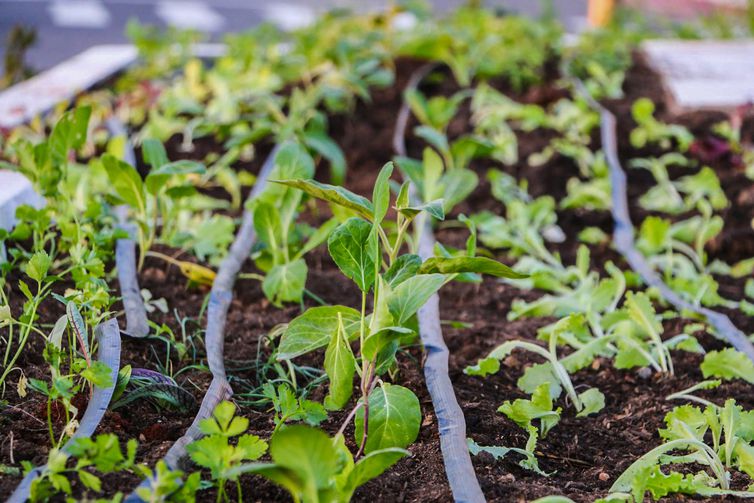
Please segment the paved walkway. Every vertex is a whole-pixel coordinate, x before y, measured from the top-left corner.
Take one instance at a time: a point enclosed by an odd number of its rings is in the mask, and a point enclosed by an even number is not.
[[[215,40],[224,32],[243,30],[264,21],[270,21],[284,28],[294,28],[310,21],[320,12],[334,6],[347,7],[358,11],[383,8],[388,2],[383,0],[113,0],[0,0],[0,56],[4,53],[5,41],[10,30],[16,24],[36,27],[38,42],[28,53],[28,61],[35,70],[45,69],[95,44],[125,42],[124,28],[127,21],[133,17],[147,23],[197,29],[206,32]],[[562,20],[572,29],[584,23],[586,0],[554,0]],[[536,14],[540,2],[533,0],[489,0],[487,4],[529,14]],[[460,3],[460,0],[434,0],[434,4],[437,11],[445,11]]]

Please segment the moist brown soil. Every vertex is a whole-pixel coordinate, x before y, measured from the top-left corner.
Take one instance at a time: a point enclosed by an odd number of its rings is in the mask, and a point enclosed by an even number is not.
[[[605,494],[614,480],[633,460],[660,442],[657,432],[664,415],[674,404],[664,398],[701,380],[698,355],[673,353],[676,376],[640,378],[636,372],[615,370],[609,361],[597,360],[592,367],[573,375],[578,387],[598,387],[606,396],[606,409],[592,417],[576,419],[567,402],[557,403],[564,410],[562,421],[537,445],[541,468],[552,475],[543,477],[519,468],[515,454],[499,462],[484,454],[472,459],[483,489],[489,501],[524,501],[550,494],[564,494],[578,501],[591,501]],[[482,284],[458,284],[441,292],[442,321],[461,321],[464,325],[446,323],[444,332],[450,351],[450,374],[467,422],[467,435],[483,445],[524,446],[526,433],[496,410],[503,401],[524,397],[515,385],[525,366],[538,360],[516,352],[498,374],[484,379],[463,375],[463,369],[508,339],[535,340],[537,329],[555,320],[546,318],[506,321],[514,298],[532,300],[542,295],[486,278]],[[421,372],[422,352],[416,346],[399,355],[399,371],[395,381],[417,392],[425,419],[418,440],[410,449],[412,455],[357,491],[355,501],[386,502],[452,501],[440,451],[437,424]],[[360,103],[352,115],[331,117],[331,135],[341,145],[349,165],[346,186],[357,192],[370,196],[377,170],[392,157],[392,133],[404,86],[419,62],[398,60],[395,86],[374,92],[370,104]],[[301,312],[301,306],[273,307],[265,298],[257,281],[238,281],[227,321],[225,345],[226,363],[239,401],[244,391],[259,385],[256,367],[268,358],[270,351],[263,338],[276,324],[285,323]],[[189,426],[192,416],[158,410],[146,403],[137,403],[126,408],[108,412],[98,432],[116,432],[122,439],[139,438],[138,460],[152,465]],[[208,292],[206,288],[188,288],[178,269],[149,258],[140,277],[142,287],[150,290],[155,298],[167,298],[171,311],[167,315],[157,312],[150,314],[151,321],[169,326],[180,340],[181,327],[174,314],[193,318],[187,323],[190,351],[196,350],[198,362],[204,357],[200,313]],[[7,432],[0,447],[0,463],[9,465],[23,458],[38,464],[45,460],[48,442],[42,400],[32,392],[23,399],[17,396],[14,375],[5,394],[11,406],[3,409],[0,419]],[[455,212],[469,214],[483,209],[500,213],[503,206],[491,198],[484,174],[491,166],[527,179],[532,195],[564,196],[565,181],[578,173],[571,161],[557,156],[543,166],[533,169],[522,162],[508,168],[486,162],[472,165],[480,175],[480,187]],[[354,286],[344,280],[322,247],[306,257],[309,268],[308,288],[329,303],[353,305],[360,295]],[[575,237],[585,226],[597,226],[609,233],[613,226],[608,212],[563,211],[557,216],[568,240],[556,247],[567,263],[572,263],[578,243]],[[167,357],[164,342],[123,339],[122,363],[152,368]],[[245,477],[242,484],[246,501],[289,501],[284,491],[259,477]],[[735,382],[699,394],[718,403],[731,396],[746,408],[754,408],[747,383]],[[30,377],[44,378],[47,372],[41,359],[41,341],[32,339],[19,364]],[[175,379],[200,400],[210,381],[209,372],[198,369],[180,373]],[[250,419],[252,432],[266,439],[274,429],[269,411],[242,406],[241,413]],[[654,89],[656,79],[639,66],[630,72],[626,91]],[[520,134],[519,143],[522,159],[546,145],[549,134]],[[208,152],[218,152],[218,144],[202,140],[194,153],[178,153],[175,138],[168,143],[170,159],[185,157],[200,159]],[[139,482],[135,476],[106,476],[107,493],[128,492]],[[523,99],[546,104],[563,94],[550,85],[530,91]],[[607,259],[625,267],[619,256],[607,246],[592,247],[593,263],[602,265]],[[439,241],[460,246],[466,235],[456,229],[443,229],[437,233]],[[453,136],[469,130],[469,113],[465,108],[449,127]],[[52,325],[63,309],[48,301],[40,320]],[[322,426],[333,434],[345,418],[347,411],[331,414]],[[1,475],[0,494],[8,494],[21,477]],[[318,352],[296,359],[299,365],[321,366],[322,353]],[[622,128],[630,116],[630,102],[617,104]],[[680,333],[684,320],[674,320],[666,325],[666,337]],[[700,340],[707,350],[723,347],[720,342],[705,334]],[[438,88],[424,91],[448,94],[456,89],[447,78]],[[409,137],[409,152],[415,155],[421,150],[419,141]],[[176,371],[187,364],[172,353],[170,357]],[[19,295],[11,295],[14,312],[20,307]],[[201,501],[213,500],[212,491],[200,493]],[[312,398],[321,399],[326,389],[314,389]],[[245,263],[244,272],[257,272],[251,262]],[[353,431],[350,427],[345,433],[353,448]],[[258,162],[242,169],[258,170]],[[305,216],[317,221],[323,215]],[[174,254],[178,251],[162,249],[163,253]]]

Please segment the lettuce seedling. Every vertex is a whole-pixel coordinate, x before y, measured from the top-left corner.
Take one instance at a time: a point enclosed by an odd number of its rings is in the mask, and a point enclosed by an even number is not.
[[[641,224],[637,241],[637,248],[649,259],[649,263],[661,271],[667,284],[694,305],[737,307],[738,303],[722,298],[718,292],[719,285],[712,275],[712,264],[707,264],[705,245],[721,231],[723,226],[722,217],[706,212],[701,215],[696,215],[688,219],[672,223],[667,220],[654,216],[648,217]]]
[[[480,446],[471,439],[466,440],[472,455],[477,455],[482,452],[490,454],[497,459],[501,459],[510,452],[516,453],[525,456],[518,464],[524,468],[545,476],[549,475],[540,469],[535,453],[536,446],[538,438],[546,436],[547,432],[559,422],[560,418],[561,408],[553,409],[553,404],[551,396],[549,383],[544,383],[539,385],[534,391],[530,400],[524,399],[517,399],[513,402],[507,401],[497,410],[528,432],[529,436],[525,448],[511,448],[499,446]],[[539,421],[539,426],[534,426],[534,421]]]
[[[653,144],[657,144],[664,149],[669,149],[675,143],[682,152],[687,151],[694,137],[685,127],[673,124],[666,124],[654,118],[655,104],[648,98],[644,97],[638,99],[633,103],[631,111],[633,118],[638,125],[630,132],[630,142],[633,147],[638,149]]]
[[[708,497],[729,495],[747,497],[754,496],[750,491],[730,491],[731,469],[737,469],[754,477],[754,448],[751,444],[754,439],[754,411],[745,411],[730,398],[722,407],[711,404],[704,409],[689,405],[677,407],[667,414],[664,421],[666,427],[658,431],[664,442],[638,459],[618,478],[610,489],[611,498],[625,494],[634,501],[642,501],[649,490],[654,500],[671,493],[695,494]],[[666,474],[659,469],[665,466],[669,467],[686,464],[702,466],[709,470],[685,475],[673,470]]]
[[[689,164],[687,159],[683,155],[676,153],[667,153],[659,158],[637,159],[632,160],[632,167],[648,169],[655,179],[656,184],[640,197],[639,204],[646,210],[663,212],[675,215],[696,209],[706,212],[708,208],[720,210],[727,206],[728,202],[719,180],[714,171],[707,167],[702,168],[697,174],[685,176],[674,181],[670,179],[667,169],[670,164],[684,166]]]

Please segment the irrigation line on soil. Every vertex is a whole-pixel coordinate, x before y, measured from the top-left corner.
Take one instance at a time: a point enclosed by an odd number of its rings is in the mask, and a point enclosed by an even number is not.
[[[95,331],[98,342],[98,361],[108,366],[110,370],[111,386],[104,388],[95,386],[91,397],[77,429],[62,449],[66,454],[75,439],[82,437],[91,437],[102,419],[107,410],[114,392],[120,367],[121,345],[120,331],[116,320],[112,318],[96,326]],[[29,498],[32,482],[44,472],[45,466],[34,468],[24,477],[6,503],[23,503]]]
[[[199,410],[192,423],[183,436],[174,443],[163,458],[167,466],[172,470],[177,470],[187,453],[186,446],[204,436],[199,427],[202,420],[210,417],[218,404],[232,396],[232,390],[226,376],[224,361],[224,338],[227,315],[233,296],[233,288],[238,274],[244,262],[249,256],[256,241],[256,236],[253,223],[253,212],[245,208],[242,215],[242,222],[227,255],[220,265],[213,283],[207,310],[207,325],[205,333],[205,343],[208,363],[212,377],[211,383],[203,399]],[[263,164],[254,186],[246,201],[254,200],[264,189],[269,175],[275,166],[274,161],[279,149],[277,144]],[[144,501],[134,492],[126,498],[125,502],[134,503]],[[147,479],[138,486],[145,489],[151,485],[151,479]]]
[[[639,274],[647,285],[656,288],[665,300],[679,310],[688,310],[704,317],[721,337],[725,339],[736,349],[745,354],[754,362],[754,345],[731,321],[727,315],[702,306],[695,306],[679,296],[676,292],[669,288],[647,261],[644,256],[635,246],[635,230],[629,214],[627,190],[627,177],[621,166],[618,154],[618,145],[616,133],[616,117],[592,97],[581,80],[564,71],[563,74],[569,76],[577,93],[585,99],[600,115],[600,127],[602,148],[605,154],[609,168],[612,196],[611,212],[614,221],[613,242],[616,248],[623,256],[632,269]]]
[[[439,295],[435,293],[417,313],[420,337],[427,355],[424,367],[424,376],[438,422],[441,448],[447,478],[455,501],[466,503],[480,503],[486,500],[478,482],[467,445],[465,417],[455,395],[453,386],[448,373],[449,350],[444,340],[440,321],[439,304]],[[423,261],[434,256],[435,241],[430,219],[423,212],[417,216],[415,223],[420,230],[420,237],[418,241],[418,253]],[[406,156],[405,134],[410,112],[407,102],[404,100],[398,114],[393,137],[393,148],[398,155]],[[405,89],[415,89],[423,78],[434,68],[435,64],[426,64],[413,73]],[[412,183],[410,187],[413,196],[416,191]]]
[[[123,333],[136,338],[145,338],[149,333],[149,327],[146,308],[141,296],[137,273],[136,260],[136,245],[134,239],[130,237],[116,240],[115,261],[126,320],[126,329]],[[105,122],[111,135],[115,137],[120,136],[125,137],[124,161],[132,166],[136,165],[135,155],[126,130],[122,123],[116,117],[111,117]],[[131,237],[136,233],[133,224],[127,222],[127,209],[122,205],[115,208],[119,228],[126,231]]]

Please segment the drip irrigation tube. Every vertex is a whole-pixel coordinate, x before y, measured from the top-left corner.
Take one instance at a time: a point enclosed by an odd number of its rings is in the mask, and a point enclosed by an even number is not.
[[[448,372],[449,351],[443,337],[439,311],[439,295],[435,293],[417,313],[421,340],[427,355],[424,367],[425,380],[437,419],[442,453],[446,473],[455,502],[472,503],[484,502],[485,498],[478,481],[472,463],[466,440],[466,426],[464,414],[456,398]],[[415,223],[421,231],[418,243],[418,253],[423,261],[434,256],[435,241],[430,219],[423,213],[418,215]],[[409,106],[404,100],[397,118],[393,139],[393,148],[398,155],[403,156],[407,154],[405,143],[405,132],[410,114]],[[423,78],[434,68],[435,64],[428,64],[415,71],[405,89],[415,89]],[[413,183],[410,188],[413,196],[416,192]]]
[[[137,273],[136,260],[136,245],[134,239],[130,237],[116,240],[115,261],[126,320],[126,327],[125,334],[135,338],[145,338],[149,333],[149,327],[146,308],[141,296]],[[122,123],[116,117],[110,117],[106,123],[111,136],[121,136],[127,139],[124,154],[124,161],[132,166],[136,164],[135,154],[128,140],[128,134]],[[135,232],[134,225],[127,222],[127,209],[123,206],[117,206],[115,210],[119,228],[127,232],[129,236],[133,236]]]
[[[205,345],[207,349],[207,358],[212,377],[211,384],[202,401],[200,409],[186,433],[173,444],[163,459],[170,470],[174,470],[179,468],[187,453],[186,446],[204,436],[199,427],[201,420],[211,417],[216,405],[232,396],[232,390],[227,380],[224,363],[224,337],[227,314],[233,298],[233,287],[242,265],[249,256],[256,241],[256,236],[253,224],[253,213],[245,208],[242,217],[242,222],[227,256],[219,266],[211,291],[207,314],[207,327],[205,333]],[[255,199],[264,189],[269,175],[274,167],[274,163],[279,147],[276,145],[265,161],[247,201]],[[144,501],[134,492],[124,500],[129,503]],[[149,488],[152,480],[147,478],[138,488]]]
[[[646,260],[644,256],[635,246],[635,230],[629,214],[627,190],[627,177],[621,166],[618,155],[618,145],[616,133],[616,119],[614,115],[591,96],[582,81],[564,71],[563,74],[569,76],[577,93],[588,102],[590,106],[600,114],[600,127],[602,148],[605,154],[609,169],[612,195],[612,203],[611,211],[614,222],[613,241],[615,247],[623,256],[632,269],[639,274],[647,285],[656,288],[665,300],[679,310],[688,310],[704,317],[714,328],[717,334],[726,340],[736,349],[745,354],[754,362],[754,346],[744,333],[736,327],[726,315],[708,308],[691,304],[668,287]]]
[[[110,319],[96,326],[95,331],[98,342],[98,361],[109,367],[112,385],[106,388],[102,388],[95,386],[93,392],[78,428],[62,448],[63,452],[69,453],[70,446],[75,439],[82,437],[91,437],[102,419],[109,405],[114,392],[120,366],[121,341],[119,328],[115,319]],[[32,482],[38,477],[44,473],[45,466],[34,468],[24,477],[6,503],[23,503],[29,498]]]

